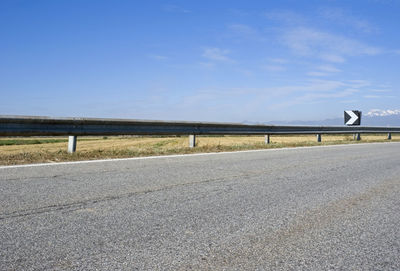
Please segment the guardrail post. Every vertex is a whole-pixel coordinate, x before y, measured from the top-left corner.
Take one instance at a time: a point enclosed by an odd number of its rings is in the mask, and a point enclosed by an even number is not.
[[[392,139],[392,137],[391,133],[388,133],[387,139],[390,140]]]
[[[68,145],[68,153],[74,153],[76,151],[77,137],[78,136],[69,136]]]
[[[270,135],[268,134],[269,135],[265,135],[265,142],[266,144],[270,144]]]
[[[361,140],[361,133],[356,133],[355,137],[356,135],[356,140],[359,141]]]
[[[190,148],[194,148],[196,145],[196,136],[194,135],[189,135],[189,146]]]
[[[321,134],[317,134],[317,142],[321,142]]]

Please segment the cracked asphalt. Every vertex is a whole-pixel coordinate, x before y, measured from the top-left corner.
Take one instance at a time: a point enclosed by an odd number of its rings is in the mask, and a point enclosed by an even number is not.
[[[400,143],[388,143],[347,145],[188,156],[26,167],[0,168],[0,270],[400,270]]]

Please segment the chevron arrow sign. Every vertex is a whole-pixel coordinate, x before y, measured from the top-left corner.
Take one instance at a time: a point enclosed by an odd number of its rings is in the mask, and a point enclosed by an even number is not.
[[[344,111],[344,121],[345,125],[360,125],[361,121],[361,111],[355,110],[346,110],[348,111]]]

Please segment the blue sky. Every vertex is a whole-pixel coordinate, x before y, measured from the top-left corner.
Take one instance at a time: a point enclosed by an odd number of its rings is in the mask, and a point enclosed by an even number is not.
[[[343,116],[343,110],[352,109],[362,110],[364,114],[377,109],[387,112],[400,112],[400,36],[398,32],[400,24],[400,1],[381,0],[347,1],[124,1],[78,0],[38,1],[1,0],[0,8],[0,114],[15,115],[33,115],[176,120],[219,121],[239,122],[244,121],[267,121],[316,120]]]

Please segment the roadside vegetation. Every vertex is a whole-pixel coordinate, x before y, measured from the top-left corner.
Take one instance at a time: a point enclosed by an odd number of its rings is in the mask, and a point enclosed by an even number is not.
[[[4,140],[0,140],[0,146],[11,145],[27,145],[36,144],[53,143],[66,142],[69,140],[65,139],[2,139]]]
[[[28,138],[12,138],[8,139],[0,139],[0,146],[11,145],[25,145],[40,144],[53,143],[68,142],[68,138],[36,138],[32,139]],[[90,140],[100,140],[100,138],[82,138],[81,141]]]
[[[67,153],[67,145],[68,139],[63,137],[43,138],[4,138],[0,139],[0,165],[9,165],[34,163],[70,161],[148,156],[210,152],[232,151],[262,149],[291,147],[344,144],[374,142],[388,142],[385,135],[382,134],[378,135],[362,135],[362,141],[355,141],[352,135],[322,135],[322,142],[318,143],[315,135],[271,136],[271,144],[265,144],[263,136],[198,136],[196,139],[196,148],[188,148],[188,136],[174,137],[137,137],[131,136],[109,137],[78,137],[77,148],[77,152],[73,154]],[[400,135],[393,134],[392,141],[400,141]]]

